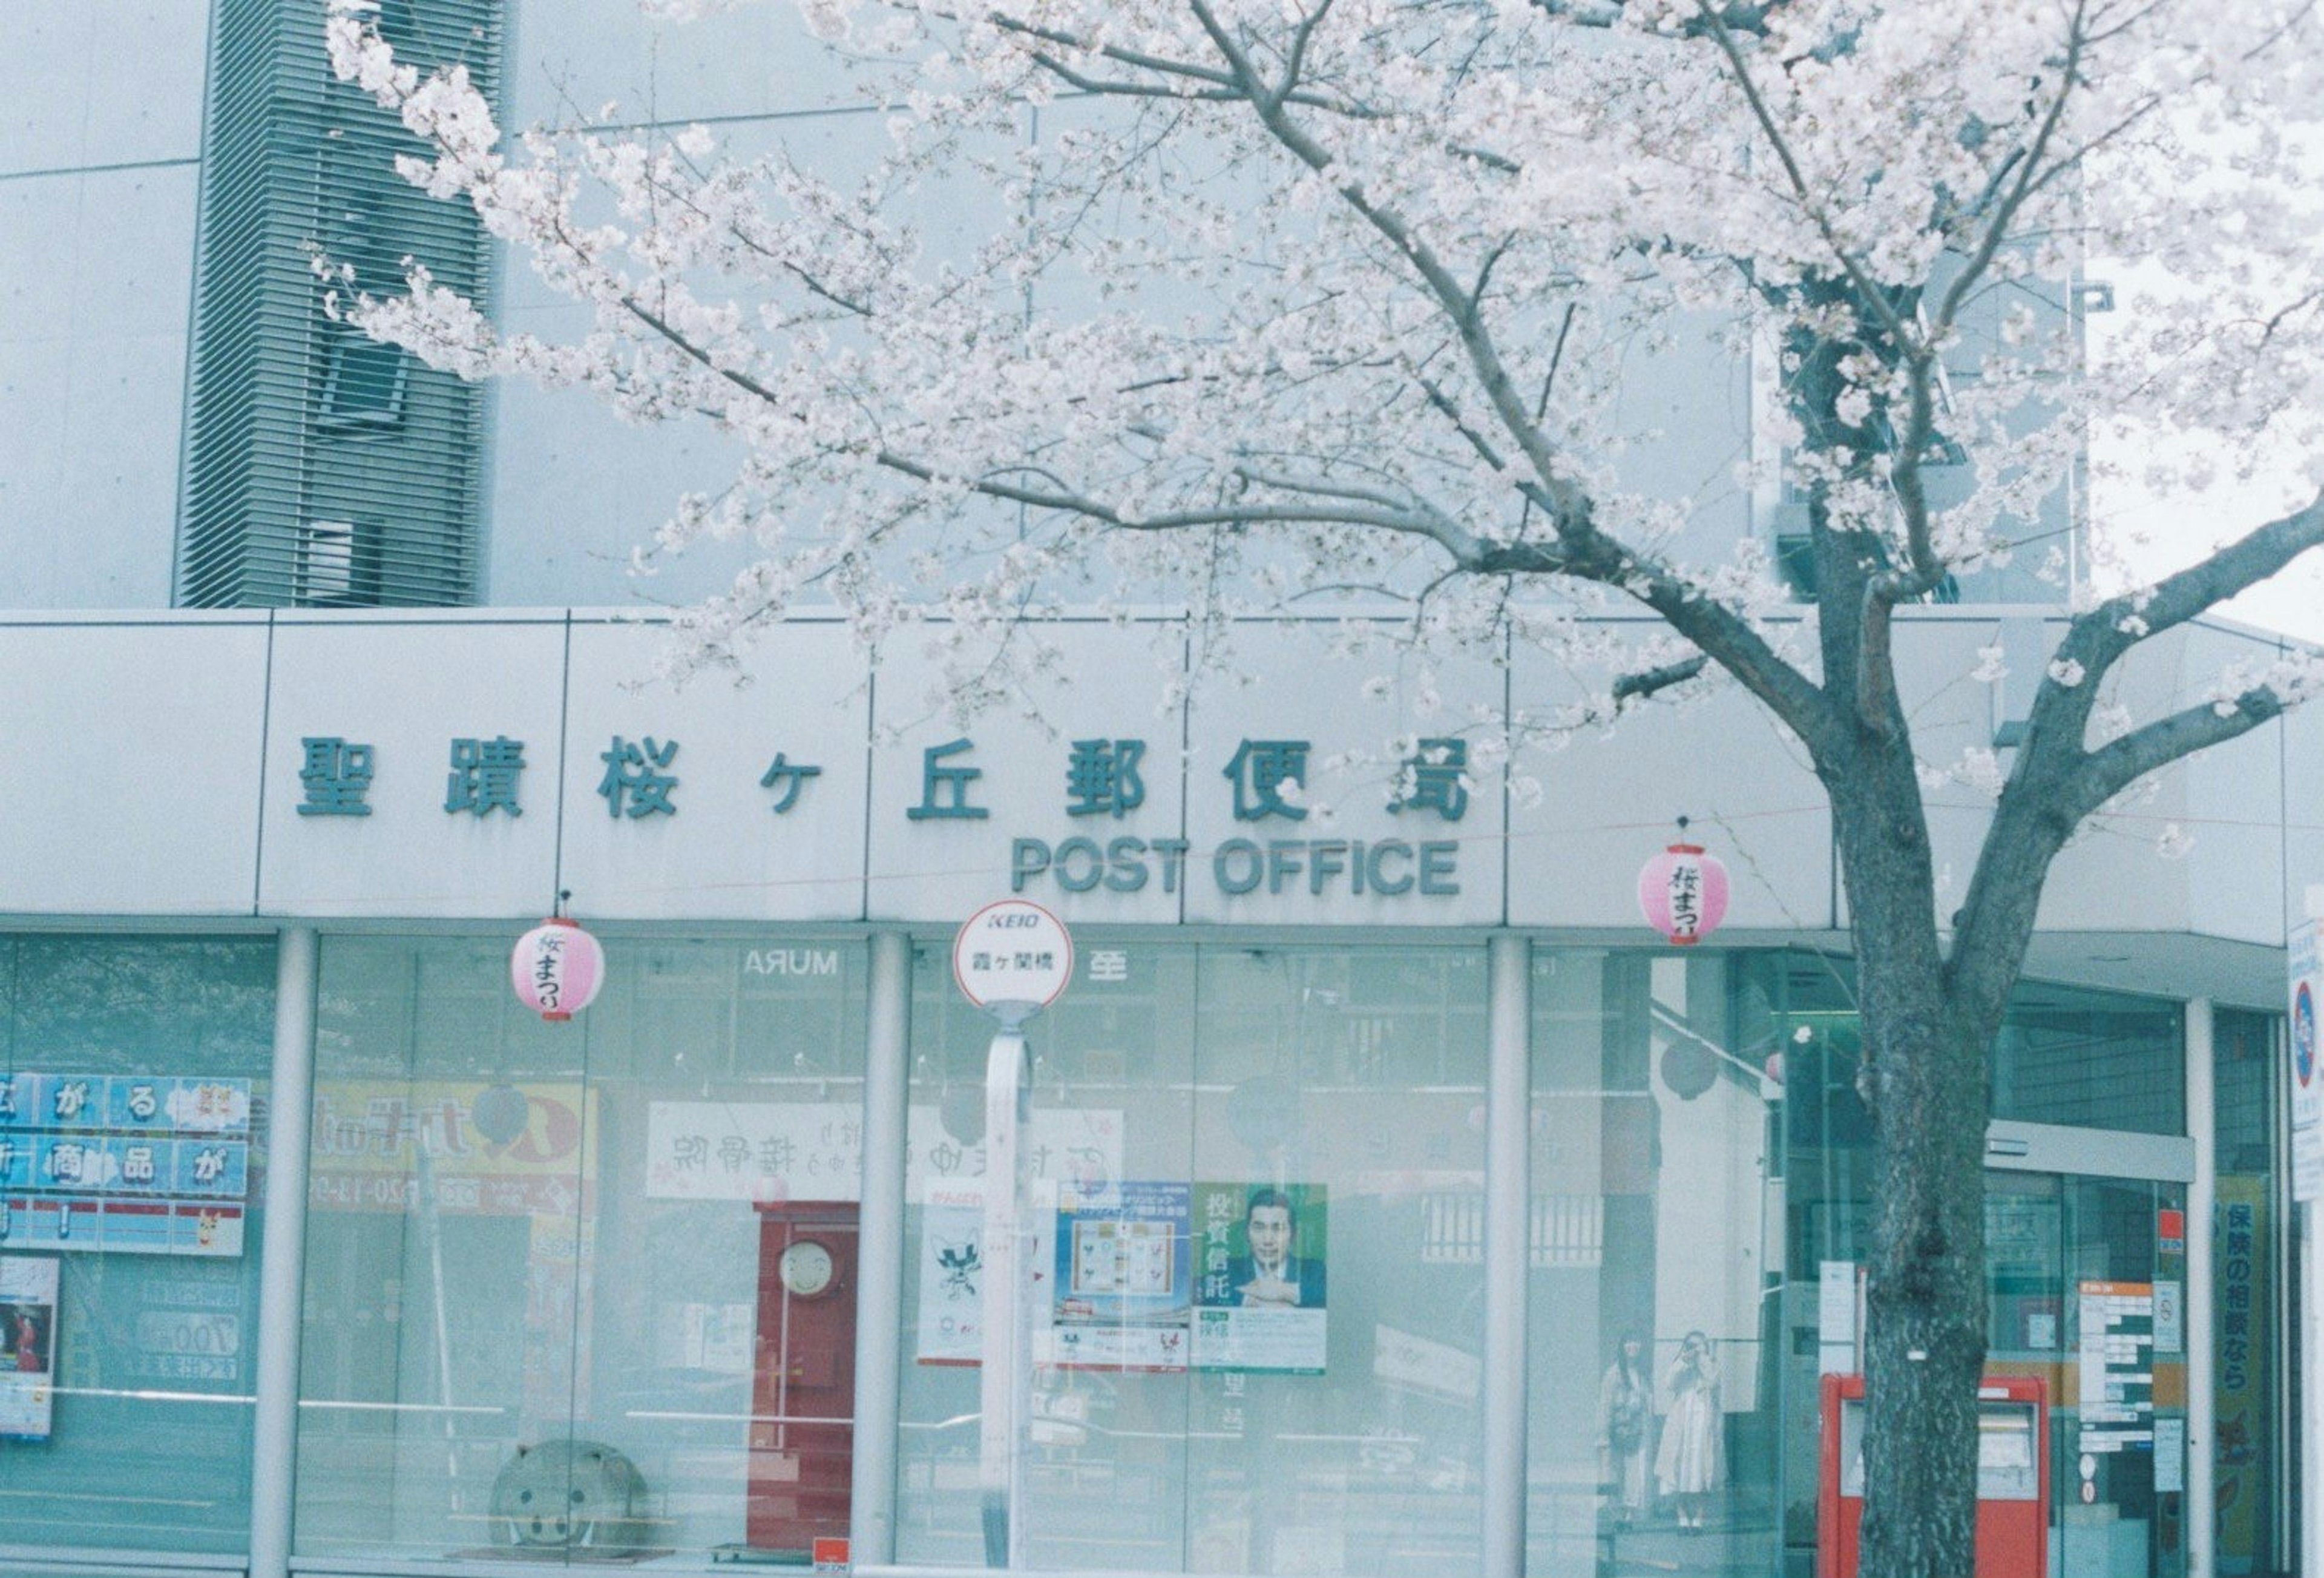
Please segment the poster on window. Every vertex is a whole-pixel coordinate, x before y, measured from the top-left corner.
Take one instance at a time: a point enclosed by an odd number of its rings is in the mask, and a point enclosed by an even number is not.
[[[1036,1338],[1036,1361],[1067,1368],[1173,1372],[1188,1368],[1187,1331],[1193,1278],[1188,1233],[1190,1186],[1183,1183],[1127,1181],[1088,1192],[1068,1186],[1057,1189],[1047,1329]]]
[[[984,1273],[982,1189],[975,1180],[930,1184],[925,1195],[920,1242],[916,1358],[923,1365],[973,1366],[980,1361],[982,1351],[981,1297]]]
[[[916,1361],[922,1365],[974,1367],[982,1362],[984,1339],[981,1299],[985,1277],[983,1189],[982,1179],[935,1180],[924,1186],[918,1262]],[[1019,1263],[1026,1278],[1025,1310],[1038,1353],[1049,1331],[1050,1312],[1045,1301],[1057,1192],[1037,1180],[1028,1186]]]
[[[2218,1513],[2216,1555],[2222,1573],[2251,1573],[2267,1547],[2272,1464],[2268,1448],[2275,1405],[2269,1361],[2273,1302],[2267,1253],[2272,1191],[2265,1177],[2224,1176],[2218,1180],[2215,1218],[2219,1251],[2218,1261],[2216,1423],[2211,1434]]]
[[[1199,1370],[1322,1374],[1326,1367],[1327,1244],[1325,1189],[1320,1185],[1274,1185],[1213,1182],[1194,1185],[1190,1207],[1197,1260],[1192,1362]]]
[[[53,1257],[0,1256],[0,1436],[45,1441],[51,1434],[60,1261]]]
[[[231,1258],[241,1255],[248,1188],[251,1081],[23,1072],[0,1077],[0,1245],[17,1250],[102,1251]]]
[[[2088,1454],[2153,1448],[2154,1424],[2154,1286],[2151,1284],[2085,1279],[2078,1284],[2079,1304],[2080,1451]]]

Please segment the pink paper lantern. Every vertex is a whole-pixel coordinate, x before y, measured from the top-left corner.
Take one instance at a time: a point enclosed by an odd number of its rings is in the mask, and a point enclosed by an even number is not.
[[[1674,946],[1692,946],[1711,933],[1722,921],[1728,903],[1728,876],[1722,863],[1696,844],[1680,841],[1647,862],[1638,876],[1638,899],[1646,918]]]
[[[546,920],[519,939],[511,957],[512,983],[519,999],[549,1022],[564,1022],[588,1006],[597,993],[604,974],[603,949],[595,937],[573,921],[558,916]]]

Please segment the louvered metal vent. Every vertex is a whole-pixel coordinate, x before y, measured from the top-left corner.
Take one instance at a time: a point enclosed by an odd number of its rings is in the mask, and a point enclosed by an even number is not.
[[[421,606],[470,604],[476,595],[483,407],[479,390],[324,317],[322,284],[309,268],[313,248],[357,269],[357,285],[382,295],[400,290],[403,258],[423,261],[444,284],[475,297],[487,287],[486,244],[466,207],[432,201],[395,175],[392,159],[421,146],[364,95],[331,80],[322,47],[322,0],[224,0],[218,8],[203,204],[193,382],[176,597],[185,606]],[[379,23],[403,59],[422,67],[460,60],[488,95],[496,90],[502,47],[501,0],[386,0]]]

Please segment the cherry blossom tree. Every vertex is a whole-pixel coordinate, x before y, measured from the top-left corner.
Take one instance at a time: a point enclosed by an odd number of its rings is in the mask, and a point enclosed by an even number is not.
[[[2307,0],[796,0],[804,20],[886,109],[854,174],[824,172],[779,149],[741,154],[700,128],[646,137],[588,119],[508,140],[460,68],[423,71],[396,59],[369,0],[332,0],[332,63],[420,139],[406,178],[474,210],[549,284],[595,311],[590,332],[561,343],[504,331],[424,270],[383,292],[318,259],[337,309],[443,367],[591,389],[632,418],[715,423],[742,457],[723,490],[681,500],[648,556],[723,537],[752,550],[734,586],[680,620],[689,661],[714,658],[804,599],[837,603],[872,640],[933,613],[955,640],[997,641],[1059,602],[1170,595],[1201,619],[1338,589],[1368,611],[1397,607],[1414,641],[1476,648],[1509,631],[1605,676],[1563,724],[1589,726],[1718,682],[1742,687],[1798,744],[1828,793],[1849,903],[1877,1165],[1868,1300],[1866,1574],[1955,1578],[1971,1570],[1976,1382],[1984,1359],[1982,1172],[1989,1051],[2027,949],[2050,863],[2079,826],[2155,770],[2271,720],[2316,687],[2318,667],[2294,657],[2144,719],[2100,705],[2124,659],[2324,542],[2324,495],[2269,521],[2189,523],[2217,547],[2188,569],[2105,595],[2086,556],[2056,597],[2069,615],[2013,750],[1952,765],[1919,758],[1891,651],[1896,613],[1968,576],[2096,554],[2061,502],[2098,421],[2209,437],[2228,466],[2265,440],[2318,457],[2324,252],[2299,167],[2324,88],[2324,16]],[[1766,370],[1767,450],[1733,488],[1780,483],[1805,503],[1802,563],[1815,616],[1778,628],[1766,615],[1794,603],[1757,544],[1689,531],[1701,500],[1640,479],[1619,401],[1640,352],[1692,337]],[[1992,817],[1965,899],[1941,906],[1923,794],[1947,770],[1990,789]],[[2073,291],[2089,257],[2153,263],[2201,286],[2144,306],[2100,355],[2086,343]],[[991,234],[932,233],[928,192],[970,173]],[[1618,605],[1652,611],[1654,637],[1617,648],[1591,614]]]

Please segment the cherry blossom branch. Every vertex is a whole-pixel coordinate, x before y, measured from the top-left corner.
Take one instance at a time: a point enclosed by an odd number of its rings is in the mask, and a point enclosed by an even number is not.
[[[1791,145],[1751,73],[1739,43],[1722,10],[1709,0],[1695,0],[1699,17],[1727,61],[1731,75],[1755,120],[1783,168],[1801,212],[1809,219],[1855,289],[1860,305],[1871,311],[1896,345],[1903,346],[1914,339],[1909,328],[1883,289],[1872,279],[1852,249],[1842,241],[1825,204],[1816,197]]]
[[[1803,739],[1833,743],[1829,709],[1821,692],[1781,657],[1733,610],[1604,535],[1592,524],[1593,501],[1566,476],[1537,421],[1530,420],[1480,310],[1434,249],[1400,214],[1370,196],[1354,178],[1342,178],[1333,188],[1351,209],[1380,234],[1414,269],[1457,333],[1501,426],[1525,451],[1535,475],[1526,490],[1536,492],[1560,544],[1555,549],[1517,543],[1480,549],[1462,543],[1466,533],[1443,532],[1439,538],[1456,558],[1488,574],[1546,573],[1579,576],[1625,591],[1665,617],[1674,628],[1720,661]],[[1319,175],[1330,175],[1333,156],[1291,119],[1286,104],[1267,98],[1250,58],[1204,0],[1187,0],[1188,9],[1224,58],[1254,111],[1278,143]]]
[[[1168,511],[1137,516],[1057,480],[1050,488],[1028,488],[1001,478],[1036,468],[1007,467],[973,477],[952,477],[932,464],[881,446],[863,446],[859,452],[886,470],[927,484],[951,482],[985,497],[1076,516],[1124,531],[1157,532],[1207,527],[1259,524],[1320,524],[1368,528],[1443,542],[1462,536],[1447,521],[1416,503],[1396,506],[1358,507],[1362,495],[1344,486],[1321,486],[1306,489],[1340,502],[1316,505],[1263,503]],[[740,369],[719,365],[711,354],[642,303],[624,296],[623,309],[705,370],[772,410],[784,410],[775,392]]]
[[[2142,641],[2191,620],[2274,575],[2301,553],[2324,544],[2324,490],[2305,506],[2264,525],[2196,563],[2143,589],[2116,597],[2074,619],[2059,648],[2059,660],[2075,664],[2084,684],[2102,678],[2122,655]]]

